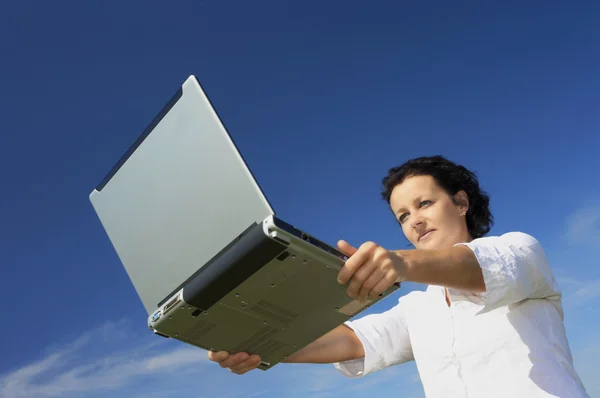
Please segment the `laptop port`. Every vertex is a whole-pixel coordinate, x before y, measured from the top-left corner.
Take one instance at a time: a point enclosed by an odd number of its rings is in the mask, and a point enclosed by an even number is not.
[[[163,310],[163,314],[165,314],[174,307],[180,302],[180,298],[178,294],[177,296],[170,300],[165,306]]]
[[[197,310],[193,311],[191,315],[192,317],[196,317],[200,315],[203,311],[200,309],[195,309]]]
[[[168,338],[166,339],[170,338],[169,336],[159,332],[155,330],[154,333],[154,334],[164,338]]]

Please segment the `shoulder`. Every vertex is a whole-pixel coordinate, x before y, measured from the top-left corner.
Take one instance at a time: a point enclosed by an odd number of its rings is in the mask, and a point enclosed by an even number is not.
[[[486,236],[479,238],[473,240],[473,242],[479,242],[496,240],[511,243],[526,245],[539,245],[539,241],[535,237],[530,234],[524,232],[516,231],[510,231],[500,235],[492,236]]]
[[[459,245],[465,245],[474,249],[477,248],[493,248],[501,252],[505,251],[524,250],[532,250],[536,252],[543,252],[542,246],[537,238],[528,233],[517,231],[511,231],[495,236],[488,236],[477,238],[470,242],[464,243],[459,243]]]
[[[529,269],[538,268],[545,269],[549,268],[549,262],[546,253],[538,239],[527,233],[516,231],[512,231],[496,236],[488,236],[475,239],[470,242],[459,244],[469,247],[473,252],[482,268],[489,269],[505,268],[507,273],[514,266],[525,266]]]
[[[527,233],[522,232],[518,231],[514,231],[512,232],[508,232],[503,234],[498,237],[499,239],[508,243],[511,243],[519,245],[530,246],[541,246],[539,241],[533,236]]]

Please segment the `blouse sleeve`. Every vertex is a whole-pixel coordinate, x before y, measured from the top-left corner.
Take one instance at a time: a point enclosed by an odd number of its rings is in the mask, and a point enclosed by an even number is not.
[[[406,296],[400,298],[398,304],[389,310],[382,313],[368,315],[356,320],[347,321],[345,325],[351,328],[356,334],[363,346],[365,354],[363,358],[334,363],[335,367],[345,376],[354,378],[366,376],[368,374],[390,366],[414,360],[410,339],[405,317],[405,302]]]
[[[481,295],[486,307],[496,307],[516,303],[526,299],[542,299],[546,298],[555,299],[561,297],[561,292],[556,282],[545,253],[539,242],[530,235],[519,232],[512,232],[496,237],[487,237],[476,239],[470,242],[458,244],[468,246],[474,253],[481,267],[486,288],[486,292]]]

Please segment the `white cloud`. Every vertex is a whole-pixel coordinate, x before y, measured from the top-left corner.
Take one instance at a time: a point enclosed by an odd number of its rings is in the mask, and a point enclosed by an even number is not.
[[[297,377],[297,381],[274,394],[265,395],[265,397],[274,396],[324,398],[337,398],[342,396],[346,398],[356,398],[371,395],[380,395],[387,396],[391,390],[397,395],[407,398],[424,398],[424,392],[414,362],[391,367],[375,372],[363,378],[350,379],[343,376],[333,366],[327,365],[318,366],[294,365],[288,370],[292,377]]]
[[[12,397],[23,396],[30,391],[30,381],[40,375],[50,370],[60,362],[62,356],[59,352],[51,355],[44,359],[25,366],[0,379],[0,397]]]
[[[408,363],[381,370],[365,378],[362,382],[352,386],[353,390],[361,392],[361,395],[366,395],[369,391],[379,385],[386,384],[392,386],[399,396],[410,398],[424,397],[424,394],[420,378],[414,363]]]
[[[192,347],[177,345],[172,348],[164,344],[159,350],[156,341],[145,340],[132,346],[124,338],[122,324],[108,323],[99,329],[85,333],[71,343],[50,353],[45,357],[2,376],[0,380],[0,398],[35,397],[54,397],[72,394],[79,396],[85,393],[92,393],[118,389],[143,377],[160,374],[163,378],[187,365],[193,365],[208,361],[205,352]],[[114,352],[98,356],[94,355],[85,359],[89,352],[99,348],[110,348],[110,343],[121,342]],[[123,343],[128,344],[128,348],[123,347]]]
[[[175,341],[160,339],[140,328],[142,335],[132,332],[126,321],[108,324],[84,334],[61,346],[55,346],[43,356],[0,377],[0,398],[40,397],[83,397],[142,398],[189,397],[254,398],[278,396],[297,398],[308,396],[318,398],[356,398],[368,395],[386,395],[391,391],[406,398],[420,398],[424,395],[415,364],[411,363],[397,366],[377,372],[362,379],[347,379],[330,365],[283,364],[267,372],[257,371],[241,376],[235,375],[208,361],[205,351]],[[585,344],[588,337],[575,347],[576,364],[588,391],[598,393],[600,386],[594,376],[599,345]],[[572,297],[597,297],[592,286],[573,279],[564,279]]]
[[[600,297],[600,280],[591,280],[593,281],[588,281],[579,285],[577,289],[573,294],[577,301],[582,303]]]
[[[277,377],[279,381],[270,385],[270,392],[258,397],[273,397],[302,398],[306,397],[317,398],[357,398],[369,395],[388,396],[390,391],[394,391],[394,394],[407,398],[423,398],[424,394],[419,378],[411,373],[411,364],[404,364],[376,372],[363,378],[355,379],[349,379],[342,375],[330,365],[286,365],[280,368]],[[240,394],[236,396],[246,398],[246,395]]]
[[[566,237],[569,244],[578,245],[600,245],[600,202],[592,202],[572,213],[567,219]]]
[[[287,396],[291,398],[308,396],[319,398],[344,396],[350,398],[362,396],[367,391],[386,391],[390,389],[402,389],[404,397],[423,397],[421,385],[415,377],[416,371],[405,365],[382,371],[359,380],[343,377],[332,365],[282,364],[266,372],[257,370],[242,376],[231,373],[208,360],[206,351],[172,340],[158,338],[143,327],[131,328],[128,321],[107,323],[95,329],[77,336],[62,337],[63,343],[56,343],[43,354],[18,368],[0,376],[0,398],[102,397],[121,398],[209,397],[218,396],[222,398]]]
[[[593,300],[600,298],[600,279],[595,279],[584,281],[577,280],[570,277],[558,277],[557,280],[563,291],[563,302],[565,306],[572,307],[581,307]]]

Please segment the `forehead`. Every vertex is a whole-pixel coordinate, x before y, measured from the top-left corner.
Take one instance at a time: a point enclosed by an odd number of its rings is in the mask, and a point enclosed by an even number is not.
[[[428,175],[423,176],[412,176],[407,178],[401,183],[396,186],[391,193],[390,202],[392,209],[397,209],[408,206],[417,199],[423,196],[440,194],[443,191],[436,182],[434,178]]]

